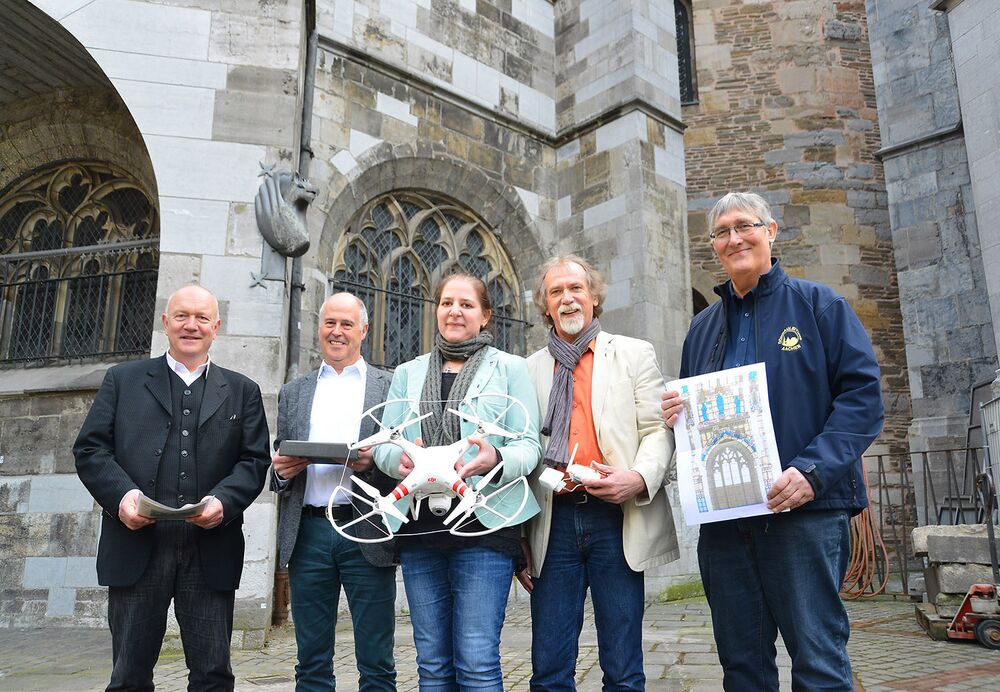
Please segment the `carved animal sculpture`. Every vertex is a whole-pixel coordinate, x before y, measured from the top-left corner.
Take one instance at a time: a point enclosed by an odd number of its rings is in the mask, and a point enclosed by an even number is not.
[[[306,223],[306,210],[319,191],[310,183],[297,174],[285,169],[274,170],[274,165],[268,166],[261,164],[262,172],[258,175],[264,179],[255,197],[255,209],[258,228],[267,243],[284,257],[299,257],[309,249],[309,235]]]

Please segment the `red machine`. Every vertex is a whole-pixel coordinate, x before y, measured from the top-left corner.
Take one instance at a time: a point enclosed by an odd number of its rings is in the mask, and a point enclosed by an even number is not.
[[[982,500],[986,521],[994,584],[976,584],[971,586],[957,613],[947,628],[948,637],[955,639],[976,639],[984,646],[991,649],[1000,649],[1000,578],[993,521],[993,514],[996,497],[991,474],[987,468],[987,472],[977,475],[976,486]]]

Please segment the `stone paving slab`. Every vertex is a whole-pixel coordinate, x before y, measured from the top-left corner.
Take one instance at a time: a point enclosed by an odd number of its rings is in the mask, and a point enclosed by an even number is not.
[[[1000,690],[1000,651],[991,651],[971,642],[933,642],[918,628],[910,601],[869,601],[847,604],[853,625],[849,651],[856,674],[867,692]],[[0,690],[17,692],[99,690],[106,685],[110,669],[110,635],[104,630],[50,629],[0,631]],[[715,692],[721,689],[722,672],[716,657],[708,608],[703,600],[648,605],[643,633],[648,690],[671,692]],[[273,631],[263,650],[233,652],[238,691],[246,692],[286,692],[294,689],[295,645],[290,626]],[[527,605],[521,601],[510,606],[503,634],[502,661],[507,690],[527,691],[530,674],[530,617]],[[595,632],[589,610],[581,637],[576,679],[580,692],[598,692],[601,688]],[[396,651],[399,691],[417,690],[413,643],[407,616],[397,618]],[[338,627],[335,667],[341,673],[338,688],[345,692],[357,690],[352,633],[346,616]],[[158,690],[185,690],[186,672],[182,653],[163,653],[155,671]],[[790,661],[779,641],[779,674],[783,690],[790,689]]]

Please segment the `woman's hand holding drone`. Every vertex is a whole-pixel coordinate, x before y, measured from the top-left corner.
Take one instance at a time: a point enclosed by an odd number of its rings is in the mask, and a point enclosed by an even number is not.
[[[413,471],[414,463],[406,452],[402,452],[400,456],[400,460],[398,468],[401,477],[405,478]],[[418,446],[423,446],[422,439],[418,437],[414,442]]]
[[[470,435],[467,440],[470,444],[479,447],[478,453],[472,460],[464,464],[460,458],[454,465],[461,478],[466,479],[472,476],[483,476],[497,465],[498,457],[496,448],[482,437],[475,435]]]

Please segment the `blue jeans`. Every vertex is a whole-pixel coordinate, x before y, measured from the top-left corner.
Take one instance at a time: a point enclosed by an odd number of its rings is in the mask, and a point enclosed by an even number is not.
[[[500,635],[514,569],[514,558],[489,549],[476,547],[444,551],[428,549],[417,538],[402,545],[400,559],[413,629],[420,689],[448,691],[473,689],[503,692],[503,680],[500,665]]]
[[[304,516],[301,521],[293,553],[289,562],[289,579],[291,590],[291,608],[297,644],[296,690],[336,690],[336,682],[332,663],[338,604],[342,585],[345,589],[354,631],[360,691],[396,691],[393,652],[395,605],[395,569],[372,566],[362,555],[359,545],[337,534],[325,518]]]
[[[851,667],[846,649],[850,628],[847,612],[839,596],[849,557],[849,514],[844,510],[792,512],[702,525],[698,549],[701,574],[710,607],[720,661],[724,669],[724,688],[731,691],[756,690],[778,692],[775,640],[779,631],[792,660],[792,690],[853,690]]]
[[[622,538],[623,515],[620,506],[592,501],[581,505],[554,504],[549,541],[540,576],[535,578],[531,601],[532,623],[532,665],[531,690],[541,692],[575,690],[575,669],[586,594],[589,586],[593,604],[604,690],[643,690],[645,685],[642,649],[642,620],[644,612],[644,574],[632,570],[625,561]]]

